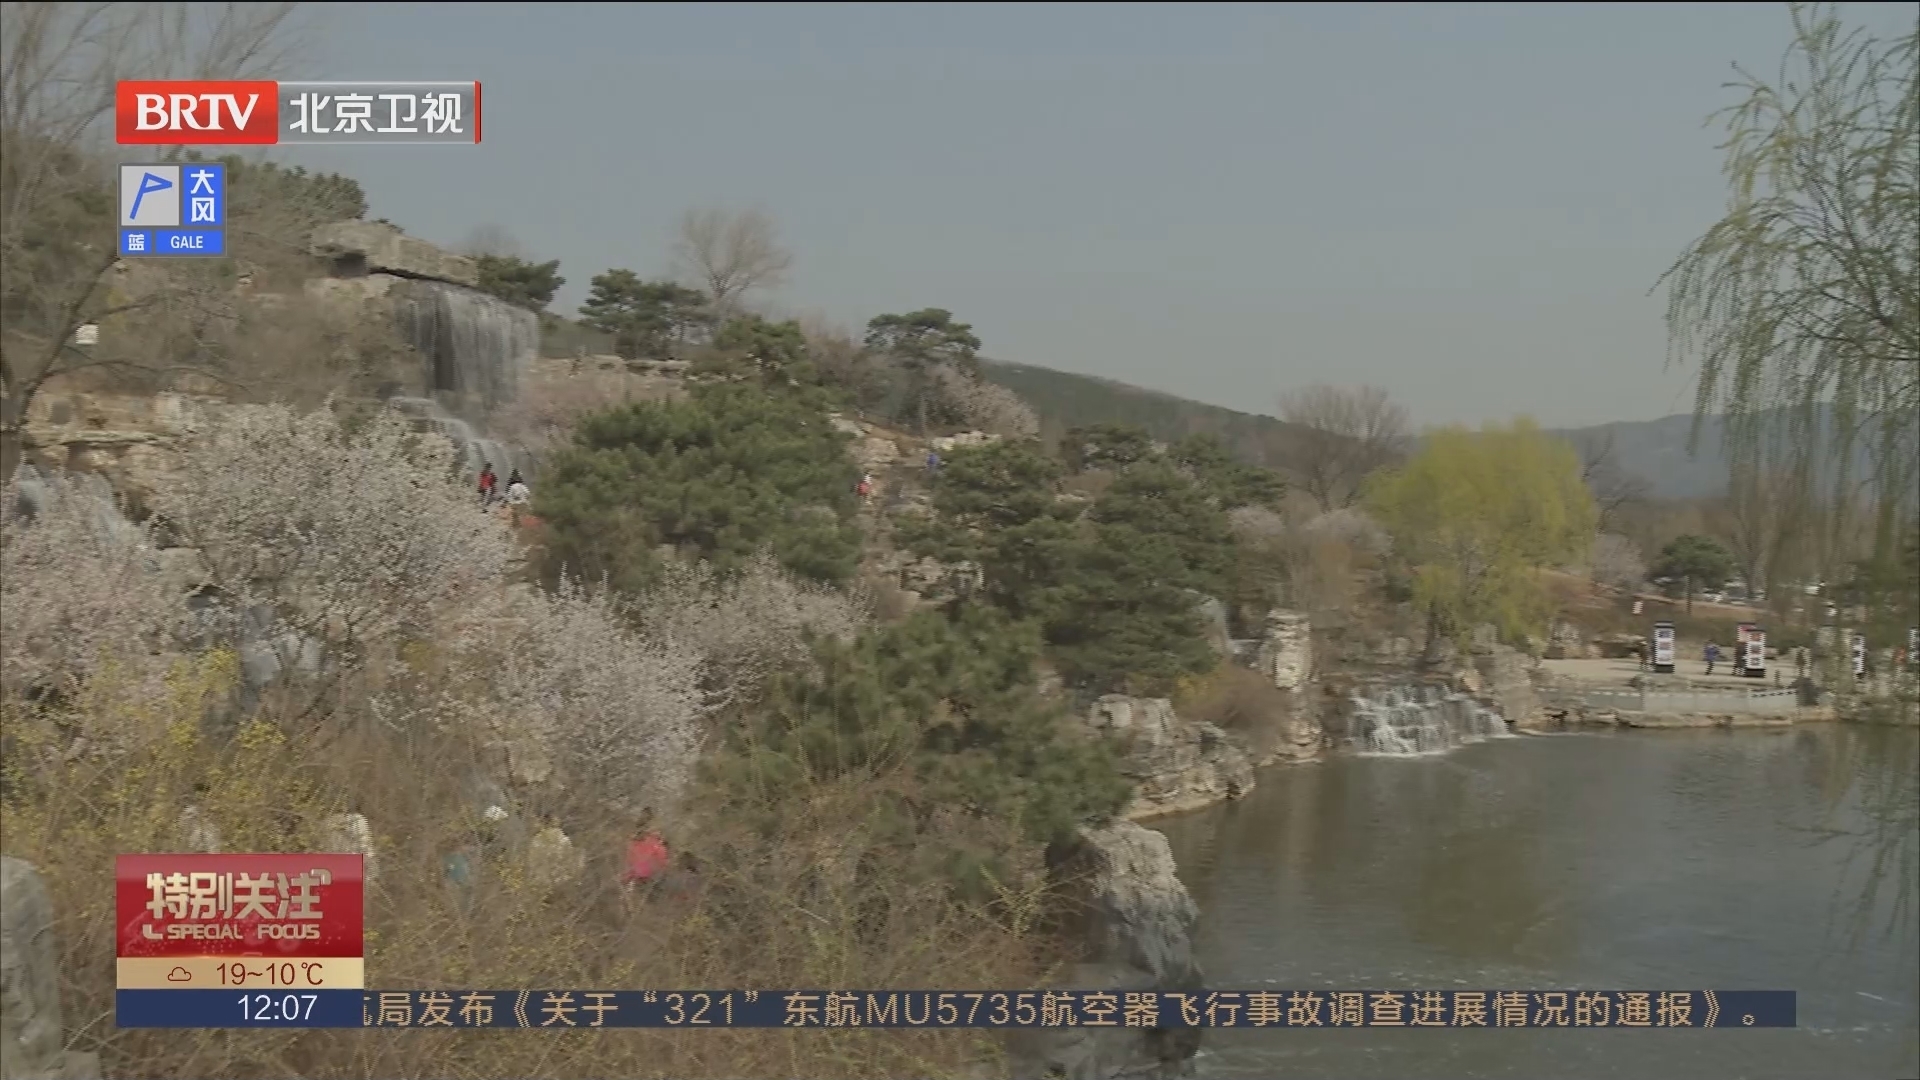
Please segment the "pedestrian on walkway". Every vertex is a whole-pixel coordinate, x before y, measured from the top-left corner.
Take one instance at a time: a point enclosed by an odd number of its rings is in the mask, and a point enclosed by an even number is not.
[[[509,505],[517,508],[525,506],[530,500],[530,491],[516,468],[511,474],[506,491],[506,500]]]
[[[1705,645],[1704,656],[1706,675],[1711,676],[1714,672],[1714,668],[1720,657],[1720,651],[1718,645],[1710,641]]]
[[[498,483],[498,479],[492,468],[491,462],[483,463],[483,469],[479,476],[478,485],[479,493],[483,509],[490,507],[495,500]]]

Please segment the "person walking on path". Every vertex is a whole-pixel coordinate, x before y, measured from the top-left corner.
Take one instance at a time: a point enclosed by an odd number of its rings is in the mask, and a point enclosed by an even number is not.
[[[509,505],[517,508],[524,507],[530,500],[530,491],[516,468],[511,474],[506,491],[506,500]]]
[[[498,483],[498,479],[492,468],[491,463],[487,462],[483,465],[483,469],[479,475],[478,488],[483,509],[490,507],[495,500]]]
[[[863,475],[856,488],[856,494],[864,501],[870,500],[873,493],[873,479],[870,473]]]
[[[1714,672],[1714,668],[1720,657],[1720,651],[1718,645],[1710,641],[1705,645],[1704,656],[1706,675],[1711,676]]]

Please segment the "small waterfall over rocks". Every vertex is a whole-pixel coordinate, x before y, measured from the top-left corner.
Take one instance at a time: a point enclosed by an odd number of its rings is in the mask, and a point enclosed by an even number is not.
[[[1404,684],[1356,688],[1349,698],[1341,736],[1346,749],[1363,754],[1406,756],[1444,753],[1459,746],[1512,735],[1504,718],[1469,695],[1438,685]]]
[[[430,280],[410,280],[394,299],[401,333],[426,360],[425,383],[437,395],[452,397],[455,412],[465,413],[497,407],[515,399],[522,378],[537,357],[540,340],[539,318],[532,312],[465,286]]]
[[[536,464],[531,454],[481,434],[474,424],[490,410],[517,399],[521,381],[536,359],[541,335],[536,314],[465,286],[430,280],[408,280],[395,297],[395,312],[403,335],[425,360],[424,381],[432,397],[391,397],[387,403],[413,419],[416,429],[439,433],[454,442],[464,477],[475,477],[490,462],[503,481],[517,468],[530,481]]]
[[[449,437],[460,453],[462,470],[470,480],[490,461],[503,479],[517,468],[530,479],[534,462],[529,454],[480,434],[491,411],[517,400],[523,380],[538,358],[541,333],[538,315],[478,289],[479,271],[473,259],[447,253],[384,222],[350,220],[319,226],[311,236],[310,253],[331,263],[331,277],[308,283],[310,288],[356,306],[368,317],[391,317],[400,337],[422,357],[420,380],[425,397],[387,397],[387,403],[412,419],[415,428]]]
[[[477,476],[485,464],[491,463],[503,482],[516,468],[528,482],[534,478],[537,461],[531,453],[479,434],[471,423],[447,411],[438,400],[431,398],[397,396],[388,399],[387,404],[410,418],[417,430],[434,432],[450,439],[460,456],[459,467],[465,477]]]
[[[23,463],[15,470],[15,512],[23,521],[31,523],[39,514],[68,499],[77,499],[101,539],[126,543],[142,543],[145,538],[139,527],[126,516],[107,479],[94,473],[47,471],[29,463]]]

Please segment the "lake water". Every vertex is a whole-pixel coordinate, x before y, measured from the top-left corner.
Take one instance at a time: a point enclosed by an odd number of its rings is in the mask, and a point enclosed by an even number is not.
[[[1920,815],[1920,731],[1825,725],[1798,729],[1575,735],[1501,739],[1423,757],[1339,757],[1311,766],[1265,770],[1247,799],[1153,824],[1169,836],[1184,879],[1202,912],[1199,947],[1209,986],[1224,988],[1792,989],[1799,992],[1797,1030],[1210,1031],[1199,1065],[1201,1077],[1451,1077],[1890,1078],[1920,1076]]]

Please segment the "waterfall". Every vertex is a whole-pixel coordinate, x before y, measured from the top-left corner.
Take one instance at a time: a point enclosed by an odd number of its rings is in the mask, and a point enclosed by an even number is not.
[[[449,439],[460,456],[458,466],[464,477],[477,477],[484,465],[490,462],[503,483],[516,468],[529,483],[534,478],[536,461],[532,455],[520,449],[479,434],[471,423],[450,413],[436,399],[417,397],[392,397],[387,404],[411,418],[416,430],[435,432]]]
[[[55,504],[68,499],[79,500],[99,539],[144,546],[147,537],[138,526],[126,517],[108,481],[97,473],[48,471],[23,462],[15,471],[15,514],[28,523]]]
[[[539,319],[534,313],[473,289],[431,280],[412,280],[395,299],[401,333],[426,360],[425,383],[436,395],[450,395],[459,402],[456,411],[485,410],[514,400],[522,376],[537,357],[540,338]]]
[[[1398,685],[1361,691],[1350,697],[1351,711],[1345,716],[1345,744],[1353,752],[1378,755],[1414,755],[1442,753],[1462,745],[1511,735],[1504,719],[1469,696],[1435,685]]]

